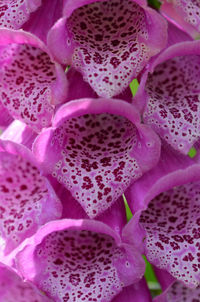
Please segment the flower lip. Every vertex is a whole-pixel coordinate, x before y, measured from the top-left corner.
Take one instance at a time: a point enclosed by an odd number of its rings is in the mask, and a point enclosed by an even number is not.
[[[48,35],[48,45],[56,59],[60,62],[71,65],[82,73],[84,80],[88,82],[98,95],[102,97],[112,97],[121,93],[127,88],[132,79],[136,78],[152,56],[156,54],[166,45],[167,37],[167,25],[164,19],[155,11],[151,9],[142,1],[127,1],[111,0],[109,1],[90,1],[89,3],[85,1],[78,1],[70,5],[66,2],[64,17],[57,22],[50,31]],[[61,45],[59,49],[54,46],[58,43]],[[162,35],[158,34],[162,31]]]
[[[25,122],[37,132],[39,132],[42,128],[50,125],[54,109],[53,105],[63,102],[68,88],[68,82],[62,66],[53,60],[50,52],[44,43],[38,38],[32,34],[19,30],[0,29],[0,58],[1,70],[0,75],[1,81],[0,85],[1,89],[1,94],[0,94],[2,106],[8,111],[10,115]]]
[[[170,47],[165,50],[152,61],[145,72],[142,76],[140,85],[134,101],[139,109],[143,114],[143,118],[145,123],[150,125],[160,136],[164,140],[174,148],[184,154],[188,153],[190,149],[199,138],[199,120],[198,109],[200,105],[199,98],[199,93],[200,89],[196,80],[200,73],[199,67],[200,53],[200,41],[187,41],[179,43]]]
[[[23,146],[11,141],[0,140],[0,177],[1,181],[0,188],[0,200],[1,204],[0,209],[1,248],[1,261],[10,264],[14,260],[10,256],[12,252],[17,250],[21,242],[32,235],[38,228],[41,225],[52,219],[60,218],[62,214],[62,208],[61,204],[47,179],[40,175],[38,164],[34,158],[30,150]],[[49,208],[43,212],[48,203]]]
[[[46,130],[36,139],[32,150],[39,161],[45,174],[51,174],[67,187],[70,191],[75,199],[79,201],[90,217],[93,217],[103,212],[115,202],[128,186],[145,172],[157,163],[160,152],[160,141],[150,128],[140,123],[140,117],[134,107],[127,103],[119,100],[107,99],[80,99],[68,103],[64,105],[58,110],[52,123],[54,127]],[[145,161],[141,154],[146,153]]]
[[[91,291],[91,296],[98,297],[100,301],[110,301],[123,287],[139,280],[144,272],[144,264],[143,260],[136,250],[124,243],[118,235],[109,227],[101,222],[89,220],[76,220],[62,219],[64,220],[51,221],[44,226],[24,244],[17,256],[17,267],[24,278],[35,283],[41,290],[46,292],[48,296],[58,301],[68,293],[67,297],[77,295],[77,287],[81,293],[84,287],[83,297]],[[55,291],[51,288],[53,280],[53,286],[57,287]],[[94,288],[98,281],[99,286]],[[102,295],[98,292],[100,287]],[[110,287],[110,291],[105,290]],[[44,286],[47,282],[48,287]],[[66,247],[63,251],[63,245]],[[41,259],[43,259],[41,268]]]

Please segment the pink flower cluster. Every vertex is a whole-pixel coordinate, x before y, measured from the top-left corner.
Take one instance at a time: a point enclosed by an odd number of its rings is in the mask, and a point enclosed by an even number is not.
[[[0,0],[0,242],[0,301],[9,302],[200,302],[200,88],[200,2],[195,0],[161,0],[159,11],[149,5],[156,1],[137,0]],[[153,265],[163,292],[153,299],[144,278],[145,264],[142,255]],[[139,83],[137,94],[133,97],[129,85],[135,78]],[[133,214],[132,218],[127,224],[124,196]]]

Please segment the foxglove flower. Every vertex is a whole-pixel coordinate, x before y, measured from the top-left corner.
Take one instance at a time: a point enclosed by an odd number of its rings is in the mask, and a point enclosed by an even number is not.
[[[54,110],[53,104],[56,104],[64,101],[67,91],[67,81],[66,76],[62,68],[59,64],[52,61],[51,56],[48,50],[41,40],[27,32],[4,29],[0,29],[0,102],[4,109],[4,115],[10,114],[13,117],[22,120],[30,126],[38,133],[42,128],[50,125]]]
[[[31,302],[53,302],[53,301],[40,293],[36,291],[36,289],[29,284],[23,281],[17,274],[12,271],[10,271],[7,267],[3,266],[1,267],[0,268],[0,300],[3,302],[26,302],[24,301]]]
[[[39,229],[37,233],[27,240],[22,251],[18,253],[16,258],[18,270],[25,279],[32,282],[49,297],[58,302],[61,301],[89,301],[110,302],[124,287],[139,281],[143,274],[145,267],[144,262],[140,254],[131,246],[125,243],[122,238],[109,227],[102,223],[97,221],[87,220],[72,220],[64,219],[50,222]]]
[[[92,218],[102,213],[114,203],[131,183],[135,181],[146,171],[153,167],[158,162],[160,151],[160,141],[156,134],[147,126],[141,124],[138,112],[129,103],[115,99],[80,99],[68,103],[62,106],[57,112],[52,123],[53,127],[42,132],[37,138],[33,147],[33,151],[43,170],[46,175],[51,174],[71,192],[73,197],[80,203],[88,215]]]
[[[161,4],[160,10],[163,15],[170,21],[174,23],[189,34],[194,38],[198,38],[200,34],[200,4],[198,0],[161,0],[162,6]]]
[[[57,22],[50,31],[48,37],[48,45],[58,62],[72,66],[82,73],[83,77],[91,86],[100,97],[110,97],[120,94],[141,71],[151,57],[159,52],[165,46],[167,39],[167,25],[162,17],[155,11],[148,7],[146,1],[142,0],[118,1],[120,0],[98,1],[92,0],[76,1],[66,0],[64,7],[64,17]]]
[[[185,154],[187,154],[192,146],[199,140],[200,126],[200,86],[197,80],[200,76],[200,41],[185,41],[171,46],[161,53],[152,63],[143,75],[141,81],[138,92],[133,102],[137,104],[143,114],[143,118],[144,122],[150,125],[160,136],[164,140],[174,148]]]
[[[8,141],[1,140],[0,143],[0,261],[10,263],[11,258],[7,257],[6,261],[6,256],[11,255],[12,251],[17,248],[20,243],[28,237],[32,236],[41,225],[51,220],[60,218],[62,214],[62,206],[50,184],[44,177],[40,175],[36,162],[31,152],[24,146]]]
[[[169,150],[161,152],[161,158],[157,167],[146,173],[137,183],[133,184],[127,195],[127,199],[130,203],[131,210],[136,212],[131,222],[124,231],[127,237],[131,238],[131,232],[133,233],[132,240],[139,245],[143,246],[142,240],[145,238],[144,244],[145,246],[145,253],[149,261],[159,268],[164,269],[171,273],[176,278],[184,282],[186,286],[195,287],[200,286],[200,259],[199,255],[200,247],[200,165],[188,157],[182,156]]]

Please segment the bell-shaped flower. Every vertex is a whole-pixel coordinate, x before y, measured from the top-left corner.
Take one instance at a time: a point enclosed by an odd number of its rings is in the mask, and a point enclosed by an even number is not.
[[[200,4],[198,0],[197,1],[191,0],[175,0],[171,1],[167,0],[159,0],[162,4],[160,8],[160,10],[164,17],[166,17],[169,21],[174,23],[175,24],[183,30],[187,32],[191,37],[195,38],[199,38],[200,34]]]
[[[187,287],[181,282],[171,278],[170,277],[165,271],[160,270],[156,270],[156,276],[157,276],[160,283],[161,283],[162,289],[164,289],[164,292],[160,295],[154,298],[152,302],[183,302],[181,301],[190,302],[196,302],[200,301],[200,287],[199,287],[192,289],[188,287]],[[164,280],[164,286],[163,288],[162,284]]]
[[[54,109],[53,104],[57,104],[64,101],[66,96],[68,86],[66,76],[61,66],[53,61],[50,53],[44,43],[35,36],[29,33],[19,30],[17,31],[5,29],[0,29],[0,106],[3,107],[4,115],[8,114],[15,118],[23,121],[29,125],[34,130],[38,132],[44,127],[50,126]]]
[[[4,263],[9,263],[13,259],[8,257],[18,246],[22,241],[31,236],[37,231],[38,227],[51,220],[60,218],[62,214],[62,207],[52,187],[45,177],[41,176],[40,171],[32,154],[26,147],[9,141],[0,140],[0,261]]]
[[[153,167],[157,163],[160,153],[160,142],[158,137],[148,126],[141,124],[139,112],[135,110],[133,106],[124,101],[113,99],[81,99],[69,102],[61,107],[57,112],[52,122],[53,127],[44,131],[37,137],[33,147],[33,151],[40,164],[43,171],[46,175],[51,174],[70,191],[72,195],[82,206],[88,215],[92,218],[102,213],[114,203],[123,193],[128,186],[135,181],[146,171]]]
[[[164,140],[174,148],[185,154],[187,154],[192,146],[199,140],[200,132],[200,85],[198,79],[200,76],[200,41],[186,41],[171,46],[156,57],[142,76],[138,91],[133,101],[140,109],[143,114],[144,123],[149,124],[160,136]]]
[[[151,57],[157,54],[165,47],[167,39],[167,25],[163,17],[155,11],[148,7],[145,0],[128,1],[110,0],[106,1],[84,0],[79,1],[64,0],[64,17],[57,22],[50,31],[48,37],[48,45],[58,62],[72,66],[82,73],[83,77],[91,86],[100,97],[112,97],[119,94],[128,86],[132,79],[136,78]]]
[[[144,244],[144,251],[149,262],[162,269],[166,270],[176,278],[184,282],[186,286],[195,287],[200,286],[200,166],[198,162],[190,158],[174,152],[168,149],[162,152],[159,164],[155,168],[148,172],[132,186],[126,196],[132,211],[135,214],[124,230],[124,236],[131,239],[134,244],[142,247]]]
[[[89,301],[110,302],[123,288],[139,281],[144,273],[145,267],[144,261],[141,256],[134,247],[123,241],[123,239],[108,226],[101,222],[89,220],[75,220],[64,219],[50,222],[40,228],[37,233],[27,240],[21,247],[19,252],[16,257],[16,263],[20,274],[27,280],[32,282],[43,292],[49,297],[58,302],[65,301]]]
[[[53,301],[38,291],[32,286],[26,282],[25,282],[14,272],[10,270],[6,267],[1,265],[0,270],[0,301],[5,302],[53,302]]]

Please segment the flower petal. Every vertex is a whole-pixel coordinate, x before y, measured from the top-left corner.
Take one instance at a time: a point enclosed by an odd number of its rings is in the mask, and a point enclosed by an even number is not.
[[[90,217],[94,217],[103,212],[110,207],[113,202],[118,199],[129,185],[141,176],[144,171],[148,170],[158,162],[160,151],[160,143],[158,137],[152,132],[150,128],[140,124],[140,117],[134,107],[124,101],[105,99],[98,99],[98,101],[91,99],[82,99],[67,103],[58,110],[53,121],[54,128],[50,128],[39,135],[34,144],[33,151],[38,160],[41,164],[45,174],[51,174],[69,190],[75,199],[79,202]],[[143,154],[146,154],[144,159]]]
[[[200,282],[199,236],[200,211],[200,165],[190,158],[168,150],[161,153],[161,157],[158,165],[131,186],[127,199],[130,204],[131,210],[135,212],[133,218],[123,230],[123,236],[129,239],[129,242],[142,249],[143,243],[145,246],[145,252],[150,262],[161,269],[165,269],[175,277],[192,287],[197,286]]]
[[[29,19],[30,14],[36,10],[41,4],[41,0],[16,0],[11,2],[13,3],[9,3],[7,0],[2,0],[0,4],[0,27],[4,27],[13,29],[17,29],[21,28],[24,23]]]
[[[21,279],[15,273],[11,271],[6,267],[0,267],[0,300],[3,302],[26,302],[24,301],[33,302],[54,302],[51,300],[43,295],[38,293],[31,285],[25,282]]]
[[[113,302],[134,302],[132,301],[139,302],[151,302],[152,300],[149,289],[148,288],[144,278],[140,281],[141,282],[129,286],[124,288],[123,289],[112,301]],[[133,299],[134,297],[134,301]]]
[[[60,218],[62,211],[61,204],[52,188],[46,179],[40,175],[40,172],[36,166],[35,161],[30,151],[23,146],[10,142],[1,140],[0,143],[0,221],[1,243],[1,247],[0,251],[1,259],[13,251],[23,240],[32,235],[37,230],[39,226],[53,219]]]
[[[0,100],[4,106],[12,116],[25,122],[37,132],[41,130],[42,128],[50,125],[53,112],[53,108],[52,104],[61,102],[64,100],[67,89],[67,80],[64,72],[62,68],[59,64],[52,62],[48,51],[42,41],[30,34],[22,31],[16,31],[4,29],[0,29]]]
[[[200,117],[198,113],[200,110],[200,87],[199,83],[196,79],[200,76],[200,70],[199,66],[200,62],[200,41],[195,41],[193,42],[182,42],[168,48],[157,57],[143,76],[141,82],[135,101],[141,109],[142,106],[144,122],[148,124],[166,141],[177,150],[185,154],[189,152],[190,149],[199,138],[200,128]],[[147,74],[150,70],[151,74]]]
[[[24,249],[17,256],[18,267],[23,276],[28,280],[33,282],[50,297],[58,301],[76,301],[83,301],[93,299],[93,301],[108,302],[126,286],[138,281],[141,277],[144,270],[144,263],[142,258],[132,247],[122,243],[119,237],[112,230],[104,224],[96,221],[86,220],[58,220],[47,224],[40,229],[27,243]],[[28,259],[28,265],[26,264]]]
[[[82,73],[83,77],[91,86],[100,97],[112,97],[119,94],[128,86],[132,79],[136,78],[151,57],[159,52],[165,46],[167,38],[167,28],[163,18],[155,11],[149,8],[143,3],[136,3],[140,1],[121,1],[117,0],[101,1],[77,1],[70,5],[66,2],[64,13],[66,17],[60,20],[49,33],[48,44],[58,61],[71,65]],[[58,49],[55,44],[58,44],[62,46]],[[163,35],[158,35],[160,31]]]
[[[200,31],[200,5],[199,1],[187,0],[175,0],[171,1],[165,0],[161,0],[162,4],[160,8],[161,13],[170,21],[174,23],[189,34],[194,38],[195,38],[199,37]]]

